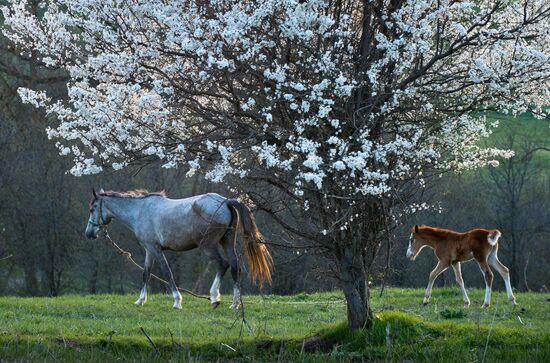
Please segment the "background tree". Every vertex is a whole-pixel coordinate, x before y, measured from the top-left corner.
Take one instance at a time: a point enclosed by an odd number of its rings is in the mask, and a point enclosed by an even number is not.
[[[550,276],[543,267],[546,263],[543,257],[550,253],[547,242],[549,235],[545,226],[548,219],[548,202],[550,197],[548,185],[549,165],[549,154],[545,151],[550,137],[549,123],[533,120],[531,116],[526,114],[516,118],[491,113],[490,120],[500,119],[500,125],[496,133],[492,135],[489,141],[491,145],[502,145],[514,151],[514,157],[507,160],[497,168],[489,168],[457,174],[444,175],[426,189],[421,199],[436,206],[439,210],[425,210],[411,218],[410,224],[428,224],[463,231],[476,227],[496,228],[504,232],[500,242],[499,255],[504,264],[510,268],[514,288],[521,289],[529,288],[536,291],[544,290],[550,281]],[[392,258],[393,263],[387,281],[393,285],[425,287],[426,278],[434,264],[434,257],[429,253],[423,253],[414,264],[407,260],[403,252],[410,230],[397,229],[396,233],[397,241]],[[484,286],[484,282],[475,263],[467,263],[462,266],[466,287]],[[455,278],[452,271],[448,271],[436,282],[442,285],[456,286]],[[497,278],[494,283],[496,288],[504,288],[501,279]],[[513,207],[510,201],[512,195],[516,196]],[[522,191],[513,193],[508,192],[509,188]],[[509,228],[515,225],[515,232]],[[518,188],[520,180],[523,187]],[[516,233],[516,241],[512,236]],[[461,294],[457,288],[456,293]]]
[[[431,174],[495,164],[495,157],[511,155],[497,149],[480,147],[479,139],[490,135],[490,127],[477,112],[492,109],[513,113],[530,110],[540,117],[547,116],[542,106],[548,102],[550,5],[541,0],[519,2],[499,1],[323,1],[196,1],[153,3],[82,0],[38,3],[45,15],[37,17],[22,0],[2,9],[7,23],[4,32],[27,56],[38,52],[45,66],[64,69],[69,75],[67,101],[36,90],[19,89],[23,101],[42,107],[59,121],[47,130],[50,137],[58,139],[60,153],[74,157],[73,175],[84,175],[160,159],[164,168],[185,167],[189,176],[201,169],[212,182],[226,181],[291,232],[306,241],[301,250],[322,252],[346,295],[349,327],[362,328],[371,316],[367,279],[381,244],[405,213],[418,209],[409,203]]]
[[[495,224],[500,226],[506,238],[506,243],[502,244],[502,249],[509,257],[510,267],[515,273],[511,280],[513,285],[528,290],[527,273],[529,262],[537,259],[537,251],[531,247],[538,236],[550,233],[548,225],[550,206],[547,199],[549,178],[549,169],[545,167],[550,147],[548,140],[535,129],[521,128],[516,125],[508,125],[508,130],[500,139],[502,145],[515,150],[515,156],[509,159],[499,168],[489,169],[488,177],[483,179],[486,190],[493,198],[492,218]]]

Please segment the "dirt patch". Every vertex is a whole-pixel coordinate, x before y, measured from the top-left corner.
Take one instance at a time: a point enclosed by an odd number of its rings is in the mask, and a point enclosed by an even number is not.
[[[279,352],[285,348],[286,344],[287,343],[283,340],[277,341],[272,341],[271,340],[267,341],[260,342],[255,346],[259,349],[264,350],[273,350]]]
[[[308,352],[328,352],[332,350],[334,344],[329,339],[319,336],[310,336],[312,337],[305,338],[302,344],[303,351]]]

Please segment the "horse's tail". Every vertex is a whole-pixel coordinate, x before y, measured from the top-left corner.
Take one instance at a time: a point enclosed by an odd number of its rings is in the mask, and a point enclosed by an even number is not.
[[[228,199],[227,204],[232,214],[232,224],[235,223],[235,227],[240,227],[244,238],[244,251],[248,261],[249,269],[249,274],[253,281],[257,282],[261,288],[264,282],[271,284],[272,280],[271,276],[273,265],[273,261],[270,253],[267,248],[264,237],[260,232],[257,226],[254,215],[246,205],[234,199]]]
[[[498,241],[501,236],[501,232],[498,230],[493,230],[488,233],[488,237],[487,238],[490,245],[492,246],[496,245]]]

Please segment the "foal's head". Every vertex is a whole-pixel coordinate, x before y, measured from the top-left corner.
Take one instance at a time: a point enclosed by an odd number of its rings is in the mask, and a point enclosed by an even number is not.
[[[419,254],[423,247],[427,246],[420,235],[420,229],[418,225],[415,225],[412,229],[406,254],[406,257],[413,261],[414,261]]]
[[[86,237],[93,239],[97,239],[100,230],[102,226],[107,225],[110,221],[107,217],[106,219],[105,211],[103,207],[103,202],[101,192],[102,194],[103,190],[101,190],[99,195],[93,190],[93,194],[92,198],[89,203],[89,207],[90,215],[87,224],[85,232]]]

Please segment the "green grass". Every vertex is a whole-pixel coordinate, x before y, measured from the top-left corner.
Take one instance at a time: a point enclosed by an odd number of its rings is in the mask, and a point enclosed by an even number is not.
[[[381,299],[376,288],[372,291],[375,319],[372,325],[360,332],[350,333],[345,327],[345,305],[341,293],[302,294],[291,296],[245,296],[246,317],[250,327],[243,327],[240,318],[228,309],[230,297],[224,295],[224,301],[218,309],[212,310],[207,301],[185,296],[184,310],[176,311],[171,308],[171,296],[153,294],[145,306],[137,307],[132,304],[138,295],[104,295],[86,296],[72,295],[53,298],[0,297],[0,359],[7,361],[145,361],[210,361],[215,360],[250,361],[319,361],[348,361],[357,360],[390,361],[517,361],[550,362],[550,294],[517,293],[519,307],[512,308],[503,292],[494,293],[492,306],[488,309],[480,309],[484,291],[471,289],[472,308],[464,309],[458,288],[435,289],[430,306],[421,306],[423,290],[389,288]],[[303,346],[304,337],[320,336],[321,351],[307,351]],[[144,328],[160,351],[157,355],[139,327]]]

